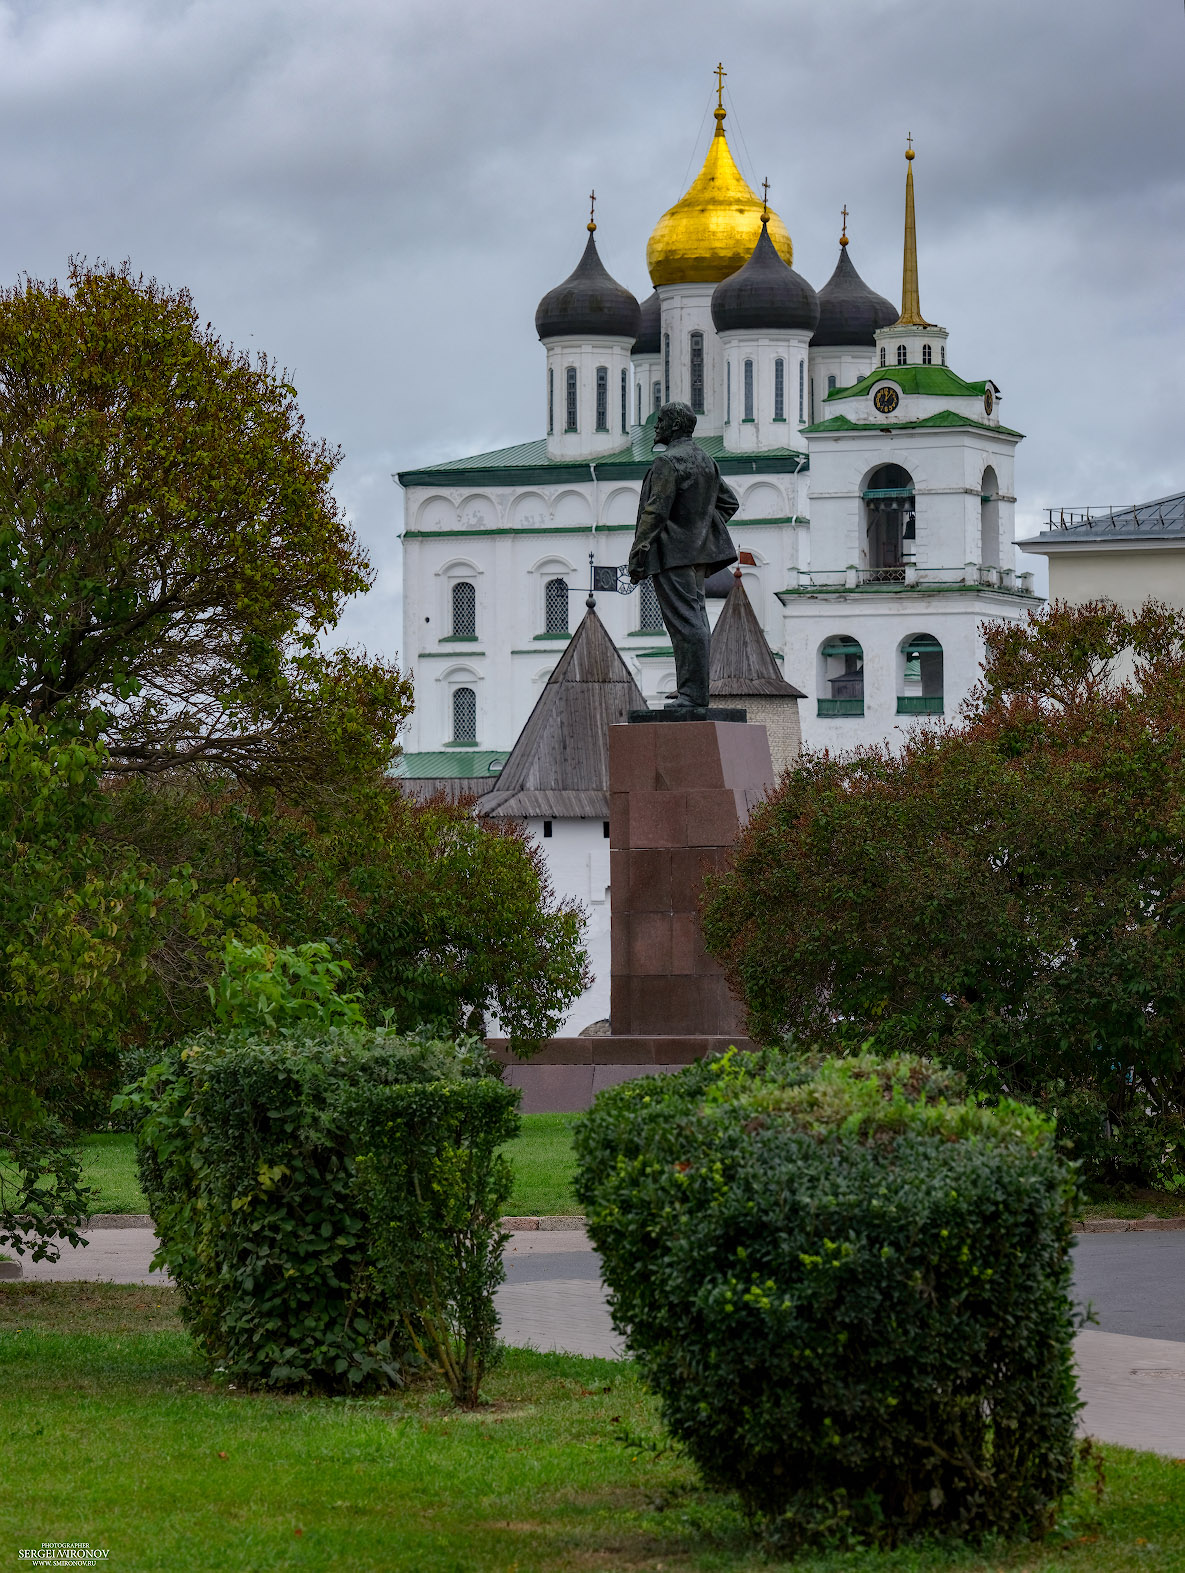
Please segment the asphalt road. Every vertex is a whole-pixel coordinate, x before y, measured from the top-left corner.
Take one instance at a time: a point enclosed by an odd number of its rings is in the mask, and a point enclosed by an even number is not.
[[[1074,1290],[1078,1305],[1092,1304],[1097,1321],[1091,1324],[1106,1332],[1185,1342],[1185,1233],[1130,1232],[1110,1234],[1089,1234],[1076,1236]],[[524,1255],[507,1254],[507,1283],[513,1285],[561,1280],[599,1283],[599,1259],[593,1250],[554,1250]]]

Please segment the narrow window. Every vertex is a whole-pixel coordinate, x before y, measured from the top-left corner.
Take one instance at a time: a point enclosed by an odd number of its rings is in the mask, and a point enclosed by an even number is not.
[[[476,697],[474,689],[467,687],[459,687],[453,691],[452,699],[453,709],[453,743],[472,743],[477,741],[476,716]]]
[[[670,402],[670,333],[664,333],[663,338],[664,359],[663,382],[663,396],[664,402]]]
[[[946,365],[945,349],[945,345],[940,345],[940,360],[942,365]]]
[[[800,359],[798,371],[798,424],[803,424],[804,418],[805,362]]]
[[[729,424],[731,420],[731,360],[726,363],[726,401],[725,424]]]
[[[472,582],[461,581],[454,584],[452,588],[452,637],[457,638],[472,638],[476,636],[475,615],[475,587]]]
[[[623,368],[621,372],[621,432],[625,435],[628,431],[628,368]]]
[[[928,343],[924,343],[922,349],[922,364],[927,365],[932,364],[932,346]]]
[[[578,423],[577,388],[577,372],[575,366],[568,366],[566,370],[566,402],[565,431],[576,431]]]
[[[815,422],[815,381],[813,377],[810,381],[810,422],[812,426]]]
[[[608,368],[601,366],[596,369],[596,431],[608,431]]]
[[[636,420],[640,425],[644,418],[644,410],[642,388],[642,384],[636,384]]]
[[[557,577],[549,580],[545,587],[545,632],[550,633],[568,633],[568,587],[565,579]]]
[[[696,414],[704,414],[704,341],[703,332],[691,332],[689,342],[691,407]]]
[[[609,839],[610,835],[610,825],[609,821],[603,821],[603,839]]]
[[[646,578],[640,584],[640,613],[639,626],[641,632],[657,632],[663,629],[664,625],[657,595],[652,579]]]
[[[661,404],[661,381],[655,380],[652,387],[653,412],[657,412]]]
[[[785,402],[785,361],[781,358],[776,358],[774,365],[774,420],[781,420],[785,418],[784,406]]]
[[[837,384],[837,379],[835,375],[829,375],[827,381],[828,394],[836,390]],[[884,365],[883,350],[882,355],[881,364]]]
[[[754,392],[753,363],[752,359],[745,359],[743,368],[744,384],[744,420],[754,420]]]
[[[554,431],[554,394],[555,388],[554,367],[548,367],[548,373],[547,396],[548,400],[547,429],[550,436]]]
[[[550,819],[543,822],[543,834],[544,838],[552,838],[553,832],[553,823]]]
[[[886,366],[886,348],[882,345],[880,349],[879,360],[879,364],[882,368]]]
[[[897,346],[896,357],[898,366],[907,365],[907,347],[904,343]]]

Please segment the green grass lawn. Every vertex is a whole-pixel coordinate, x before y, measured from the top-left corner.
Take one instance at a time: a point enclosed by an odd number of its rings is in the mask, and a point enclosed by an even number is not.
[[[539,1114],[523,1116],[523,1134],[507,1147],[515,1167],[516,1185],[508,1210],[511,1215],[551,1215],[575,1212],[578,1208],[570,1189],[574,1165],[571,1149],[572,1114]],[[99,1134],[83,1138],[82,1149],[86,1179],[100,1194],[93,1211],[101,1213],[145,1213],[148,1209],[137,1179],[133,1136],[125,1134]]]
[[[699,1490],[687,1462],[663,1447],[653,1404],[628,1364],[513,1351],[488,1384],[488,1403],[473,1415],[458,1413],[440,1393],[427,1388],[387,1398],[328,1400],[241,1393],[208,1382],[175,1318],[172,1291],[131,1286],[0,1283],[0,1556],[16,1564],[16,1552],[50,1539],[109,1548],[112,1569],[242,1573],[292,1569],[387,1573],[549,1573],[574,1570],[752,1573],[772,1565],[760,1558],[732,1501]],[[1088,1492],[1072,1501],[1056,1535],[1045,1542],[986,1550],[951,1547],[801,1558],[794,1573],[1116,1573],[1185,1567],[1185,1466],[1149,1455],[1107,1449],[1107,1489],[1100,1508]]]

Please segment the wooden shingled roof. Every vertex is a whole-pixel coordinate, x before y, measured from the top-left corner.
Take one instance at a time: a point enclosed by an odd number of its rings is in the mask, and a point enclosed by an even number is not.
[[[561,656],[500,773],[495,788],[483,797],[475,810],[484,817],[608,819],[608,726],[627,721],[630,710],[646,709],[646,700],[594,609],[590,608]]]
[[[772,696],[799,699],[804,694],[782,677],[773,654],[758,621],[738,572],[710,638],[710,697]]]

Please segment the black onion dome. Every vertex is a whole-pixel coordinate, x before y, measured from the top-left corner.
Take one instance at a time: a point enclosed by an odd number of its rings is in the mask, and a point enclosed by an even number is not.
[[[814,330],[819,316],[818,296],[808,282],[782,260],[769,237],[767,226],[763,223],[761,234],[749,259],[742,268],[719,283],[714,290],[711,307],[714,325],[719,332],[740,329],[787,329]]]
[[[846,246],[841,246],[839,261],[831,277],[818,293],[820,309],[818,325],[811,341],[812,347],[843,346],[873,346],[875,331],[899,321],[898,308],[867,285],[854,268]]]
[[[539,339],[591,336],[636,339],[640,328],[641,311],[635,297],[608,274],[600,260],[595,243],[595,235],[591,232],[579,264],[572,274],[543,297],[536,311],[535,323]]]
[[[637,338],[632,348],[632,356],[636,359],[656,356],[660,353],[661,337],[661,304],[658,291],[654,291],[640,306],[641,324]]]

